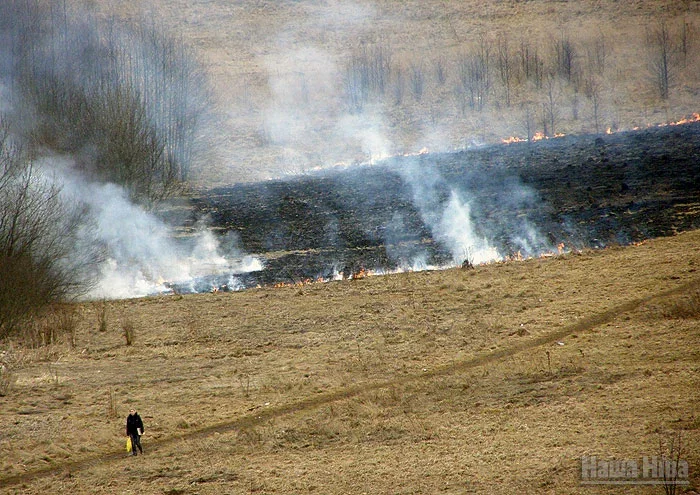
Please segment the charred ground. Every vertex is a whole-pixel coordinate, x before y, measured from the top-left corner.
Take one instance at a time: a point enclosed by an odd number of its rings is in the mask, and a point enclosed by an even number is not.
[[[374,165],[338,167],[282,180],[237,185],[205,191],[193,199],[198,219],[204,216],[223,233],[237,232],[243,250],[261,255],[267,263],[263,271],[247,275],[244,284],[287,282],[332,275],[333,270],[352,272],[364,267],[392,269],[422,255],[430,265],[456,261],[429,223],[447,201],[451,191],[457,191],[470,206],[470,214],[476,231],[507,257],[523,250],[521,239],[529,236],[529,254],[563,243],[570,248],[601,247],[631,243],[700,227],[700,122],[604,135],[569,136],[545,141],[486,146],[458,152],[395,157]]]

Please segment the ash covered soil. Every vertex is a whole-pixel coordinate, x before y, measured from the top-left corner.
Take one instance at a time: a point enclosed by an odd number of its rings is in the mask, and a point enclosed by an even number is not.
[[[458,264],[474,256],[471,240],[465,240],[464,224],[471,224],[471,238],[483,239],[503,257],[537,255],[556,250],[562,242],[565,249],[599,248],[630,243],[700,228],[700,122],[603,135],[569,136],[535,142],[492,145],[457,152],[396,157],[371,165],[337,167],[287,179],[236,185],[204,191],[192,200],[197,218],[207,217],[210,224],[223,234],[237,232],[242,250],[260,256],[265,262],[264,270],[241,276],[242,286],[331,277],[340,272],[347,276],[364,269],[389,269],[425,265]]]

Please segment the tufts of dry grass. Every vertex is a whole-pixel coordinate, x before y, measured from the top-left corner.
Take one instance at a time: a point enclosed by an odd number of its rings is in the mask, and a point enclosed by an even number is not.
[[[4,397],[10,394],[15,381],[17,377],[4,365],[0,365],[0,397]]]
[[[127,318],[122,323],[122,332],[126,345],[129,346],[133,345],[136,337],[136,332],[134,323],[131,319]]]
[[[108,310],[107,301],[103,300],[96,303],[96,316],[98,328],[99,332],[106,332],[108,328]]]

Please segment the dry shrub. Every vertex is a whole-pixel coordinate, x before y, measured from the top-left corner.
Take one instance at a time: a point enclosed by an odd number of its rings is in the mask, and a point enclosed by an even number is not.
[[[0,364],[0,397],[8,396],[11,390],[17,377],[5,366]]]
[[[663,479],[663,486],[665,495],[675,495],[679,484],[679,478],[680,472],[679,467],[682,461],[683,447],[682,436],[680,430],[676,433],[669,433],[667,438],[659,437],[659,457],[663,462],[671,465],[674,469],[664,468],[662,473]]]
[[[47,372],[46,375],[48,378],[49,383],[51,383],[54,387],[58,387],[61,383],[61,378],[58,369],[53,366],[52,363],[48,363],[46,368]]]
[[[44,320],[40,320],[36,319],[29,322],[22,326],[20,333],[20,339],[23,345],[30,348],[37,348],[53,344],[56,340],[56,334],[52,325],[47,324]]]
[[[55,344],[66,343],[73,347],[76,345],[76,333],[77,323],[75,306],[70,305],[53,305],[43,315],[35,317],[25,323],[21,328],[19,335],[21,343],[25,346],[31,348],[38,348]]]
[[[113,389],[110,389],[108,393],[108,402],[107,413],[108,417],[113,418],[119,417],[117,405],[116,395]]]
[[[130,346],[133,344],[135,337],[135,328],[134,323],[130,319],[126,319],[122,324],[123,335],[125,339],[126,346]]]
[[[106,332],[108,327],[107,304],[104,299],[98,303],[96,307],[96,312],[98,323],[98,330],[101,332]]]
[[[264,436],[260,429],[253,426],[239,428],[237,435],[237,441],[246,445],[251,446],[259,446],[264,440]]]
[[[8,337],[18,332],[35,318],[51,312],[51,305],[71,299],[86,292],[92,283],[94,270],[101,260],[97,247],[82,254],[83,233],[90,232],[87,209],[78,203],[67,201],[61,197],[61,185],[35,171],[29,154],[23,153],[10,137],[9,126],[0,114],[0,282],[0,338]]]
[[[58,333],[62,336],[65,342],[69,344],[74,349],[76,345],[76,333],[77,323],[75,306],[63,305],[56,309],[53,316]]]

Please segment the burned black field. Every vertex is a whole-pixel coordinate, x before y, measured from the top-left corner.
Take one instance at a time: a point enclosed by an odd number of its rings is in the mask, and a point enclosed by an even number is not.
[[[395,157],[373,165],[337,167],[283,180],[237,185],[205,191],[192,199],[198,219],[203,217],[222,234],[237,233],[243,251],[259,255],[265,262],[265,270],[241,275],[241,283],[245,286],[354,275],[364,269],[374,270],[461,264],[464,260],[480,262],[468,239],[484,240],[502,257],[534,256],[563,249],[601,248],[613,245],[623,245],[700,227],[700,122],[660,127],[605,135],[568,136],[550,140],[486,146],[458,152]],[[471,238],[453,230],[462,228],[460,222],[471,222]]]

